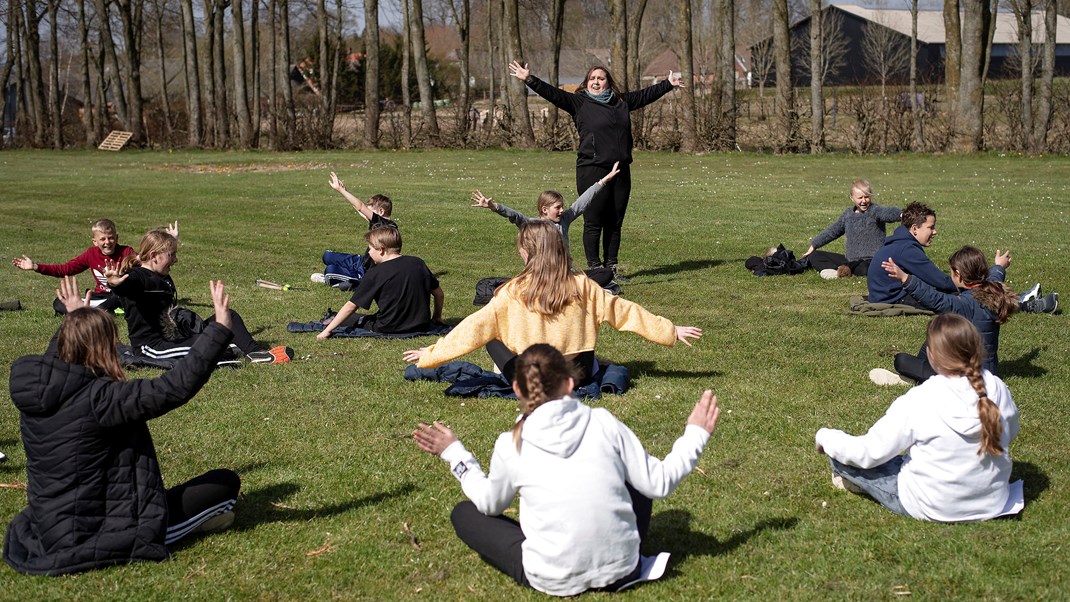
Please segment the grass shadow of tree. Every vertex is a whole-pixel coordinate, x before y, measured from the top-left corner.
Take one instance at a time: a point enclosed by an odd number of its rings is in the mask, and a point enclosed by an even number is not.
[[[769,530],[783,531],[794,528],[799,522],[798,517],[782,517],[766,519],[761,521],[748,530],[738,533],[723,541],[700,531],[692,530],[690,526],[693,518],[690,512],[678,508],[655,514],[652,518],[649,535],[643,547],[650,550],[667,549],[673,556],[682,560],[692,556],[716,556],[728,553],[744,544],[753,537]],[[674,564],[670,564],[670,573],[677,573],[673,568]]]
[[[1040,356],[1041,348],[1034,348],[1015,360],[1007,360],[1001,361],[999,367],[1001,376],[1005,377],[1038,378],[1044,376],[1048,371],[1044,368],[1033,363]]]

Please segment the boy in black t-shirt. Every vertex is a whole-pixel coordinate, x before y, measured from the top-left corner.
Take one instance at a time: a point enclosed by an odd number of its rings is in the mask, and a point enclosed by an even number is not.
[[[433,323],[441,324],[444,294],[437,280],[423,261],[417,257],[400,255],[402,240],[397,228],[381,227],[365,233],[370,255],[377,267],[367,273],[356,292],[318,336],[320,340],[326,339],[339,326],[354,326],[386,334],[428,331]],[[354,315],[357,308],[370,309],[373,301],[378,305],[377,313],[370,315]],[[428,306],[428,295],[434,298],[433,315]]]
[[[314,282],[327,284],[341,290],[354,290],[365,275],[374,265],[367,251],[363,256],[326,250],[322,258],[325,268],[324,273],[313,273],[310,279]],[[369,231],[381,227],[397,228],[397,224],[390,219],[392,212],[392,202],[389,197],[379,194],[373,196],[365,203],[347,191],[343,182],[332,171],[330,182],[331,187],[343,195],[359,214],[367,220]]]

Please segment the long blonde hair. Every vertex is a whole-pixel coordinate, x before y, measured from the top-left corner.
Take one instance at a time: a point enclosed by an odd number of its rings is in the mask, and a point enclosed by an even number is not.
[[[74,310],[67,314],[61,323],[57,340],[57,352],[60,359],[69,364],[83,365],[99,376],[105,376],[117,381],[125,381],[125,375],[122,369],[117,348],[118,334],[112,317],[102,310],[90,307],[83,307]]]
[[[556,315],[575,299],[579,297],[579,290],[572,276],[571,260],[562,235],[555,224],[548,220],[539,219],[530,221],[522,225],[516,239],[517,248],[526,254],[527,262],[522,272],[513,279],[520,293],[521,300],[527,309],[545,316]]]
[[[178,239],[161,228],[154,228],[146,233],[141,240],[137,255],[129,255],[120,263],[120,272],[124,273],[135,265],[139,265],[151,260],[153,256],[177,252]]]
[[[569,378],[575,378],[574,367],[555,347],[540,342],[529,347],[516,359],[514,382],[519,390],[519,395],[523,414],[512,429],[513,440],[519,452],[522,428],[527,417],[537,408],[548,401],[552,401],[551,396],[559,392],[564,382]]]
[[[1002,424],[1000,411],[993,401],[988,397],[982,373],[984,349],[979,331],[970,321],[960,314],[940,314],[929,323],[926,343],[930,361],[938,373],[948,376],[965,376],[978,396],[977,407],[981,424],[981,441],[978,454],[1000,455],[1004,451],[1000,443],[1002,435]]]

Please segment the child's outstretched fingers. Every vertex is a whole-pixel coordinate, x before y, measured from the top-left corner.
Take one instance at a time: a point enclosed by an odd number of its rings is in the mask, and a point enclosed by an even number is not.
[[[12,258],[12,265],[20,269],[30,271],[34,270],[34,263],[28,256],[24,255],[20,258]]]
[[[409,350],[404,352],[403,357],[404,361],[411,363],[418,363],[424,354],[427,350],[426,346],[425,348],[415,349],[417,350]]]
[[[417,429],[413,431],[413,438],[421,449],[431,454],[438,456],[450,445],[458,439],[452,430],[435,420],[431,426],[420,422]]]
[[[55,290],[57,298],[64,306],[68,313],[80,308],[90,306],[90,301],[91,291],[86,293],[84,299],[79,292],[77,283],[75,277],[71,276],[66,276],[61,279],[59,288]]]
[[[717,397],[713,395],[712,390],[705,390],[693,409],[686,424],[699,426],[712,435],[715,430],[719,415],[719,408],[717,404]]]
[[[1008,268],[1012,260],[1011,259],[1011,255],[1009,250],[1001,252],[998,248],[995,253],[994,263],[1004,268]]]
[[[882,266],[886,271],[890,278],[897,280],[901,282],[905,283],[909,276],[906,272],[903,272],[891,258],[890,258],[882,262]]]
[[[344,182],[339,179],[335,172],[331,172],[330,177],[330,186],[337,191],[345,190]]]
[[[229,294],[225,293],[225,288],[221,280],[217,281],[209,280],[210,291],[213,302],[215,317],[215,321],[229,330],[232,324],[231,315],[229,308]]]
[[[702,329],[697,327],[685,326],[675,326],[677,340],[678,340],[688,346],[693,346],[687,339],[699,339],[702,335]]]

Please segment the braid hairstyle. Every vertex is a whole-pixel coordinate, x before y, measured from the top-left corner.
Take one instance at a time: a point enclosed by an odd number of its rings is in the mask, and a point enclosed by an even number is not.
[[[546,316],[556,315],[579,296],[579,290],[572,276],[571,258],[565,246],[564,239],[556,224],[548,220],[540,219],[530,221],[522,225],[516,239],[517,248],[526,252],[527,261],[521,273],[515,277],[523,304],[530,311]]]
[[[521,432],[526,418],[538,407],[548,401],[552,401],[551,397],[560,391],[562,384],[569,378],[575,378],[574,367],[555,347],[542,343],[531,345],[516,359],[514,383],[518,389],[523,414],[512,429],[513,439],[518,451],[520,450]]]
[[[157,255],[176,252],[178,247],[178,239],[161,228],[155,228],[147,232],[141,240],[136,256],[132,254],[123,259],[119,267],[120,273],[125,273],[133,266],[142,264]]]
[[[988,279],[989,266],[983,253],[977,248],[970,246],[964,246],[949,257],[949,264],[951,269],[958,272],[959,278],[963,285],[971,289],[973,298],[995,316],[995,323],[1000,324],[1005,323],[1009,317],[1019,309],[1018,296],[1002,282],[993,281]]]
[[[57,352],[59,359],[66,363],[84,366],[98,376],[104,376],[116,381],[125,381],[117,349],[118,333],[112,317],[102,310],[90,307],[82,307],[72,311],[66,315],[61,323],[57,338]]]
[[[1000,455],[1004,451],[1000,443],[1003,432],[1000,410],[987,395],[981,369],[984,351],[979,331],[969,320],[957,314],[941,314],[932,320],[928,327],[926,343],[930,361],[940,375],[952,377],[965,376],[978,396],[977,406],[982,429],[978,454]]]

